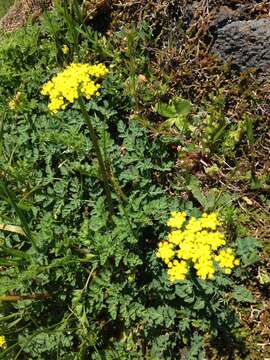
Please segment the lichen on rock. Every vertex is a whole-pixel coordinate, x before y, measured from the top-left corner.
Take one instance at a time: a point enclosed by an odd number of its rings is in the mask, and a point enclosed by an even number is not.
[[[270,19],[264,18],[246,21],[234,21],[217,30],[217,38],[212,49],[216,53],[218,54],[223,61],[231,61],[238,66],[240,70],[245,70],[253,67],[264,72],[270,70]]]

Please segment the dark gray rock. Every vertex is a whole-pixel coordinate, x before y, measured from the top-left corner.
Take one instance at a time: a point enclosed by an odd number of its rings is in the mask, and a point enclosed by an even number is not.
[[[266,18],[261,19],[246,21],[235,21],[217,30],[217,38],[213,46],[212,50],[219,55],[222,60],[226,62],[231,61],[237,65],[241,71],[253,67],[263,71],[270,71],[270,19]]]

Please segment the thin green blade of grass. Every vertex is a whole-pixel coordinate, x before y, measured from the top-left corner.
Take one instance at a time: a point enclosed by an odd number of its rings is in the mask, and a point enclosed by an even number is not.
[[[23,251],[15,249],[11,249],[6,247],[1,247],[1,251],[3,251],[3,252],[16,258],[29,259],[30,257],[31,256]]]
[[[8,202],[12,207],[20,220],[22,228],[27,237],[31,242],[34,249],[37,250],[37,247],[34,239],[31,233],[30,229],[23,213],[19,207],[17,205],[17,201],[15,195],[8,188],[5,182],[6,181],[1,180],[0,183],[0,195],[2,193]]]

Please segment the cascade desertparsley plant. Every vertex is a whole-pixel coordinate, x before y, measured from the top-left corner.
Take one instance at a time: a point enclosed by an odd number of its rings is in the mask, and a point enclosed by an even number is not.
[[[188,221],[186,212],[172,212],[171,216],[167,223],[171,230],[166,240],[159,243],[159,247],[157,253],[157,257],[161,258],[167,266],[168,277],[172,282],[186,279],[188,273],[191,268],[195,269],[197,276],[202,279],[212,279],[217,269],[217,264],[223,269],[226,274],[230,274],[233,268],[239,264],[239,260],[235,258],[232,248],[226,247],[225,249],[226,242],[222,233],[217,228],[220,224],[216,213],[208,214],[204,213],[201,218],[191,217]]]
[[[80,64],[72,63],[61,72],[59,73],[49,81],[42,86],[41,94],[50,98],[50,102],[48,106],[49,110],[55,113],[61,110],[65,110],[68,105],[74,103],[80,96],[84,97],[88,100],[93,96],[98,96],[100,85],[96,81],[107,74],[108,70],[105,65],[100,63],[95,65],[85,64]]]

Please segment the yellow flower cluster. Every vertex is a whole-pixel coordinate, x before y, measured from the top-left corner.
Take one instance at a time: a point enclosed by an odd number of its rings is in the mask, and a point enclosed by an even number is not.
[[[5,350],[6,346],[6,341],[5,336],[0,336],[0,348],[4,348]]]
[[[55,113],[66,108],[70,104],[71,104],[81,96],[89,99],[94,95],[98,96],[100,85],[95,81],[108,73],[108,70],[105,65],[100,63],[96,65],[84,64],[77,64],[73,63],[42,86],[41,95],[47,95],[50,97],[49,110]]]
[[[202,279],[212,279],[216,271],[215,262],[223,269],[226,274],[230,274],[233,268],[239,264],[239,260],[235,258],[232,248],[221,248],[226,245],[224,235],[216,229],[221,225],[215,213],[208,214],[204,213],[200,218],[191,217],[188,221],[186,212],[172,212],[171,216],[167,223],[172,229],[168,235],[167,240],[160,242],[157,256],[163,260],[168,267],[167,271],[169,278],[172,282],[186,279],[189,269],[191,268],[195,269],[197,276]]]

